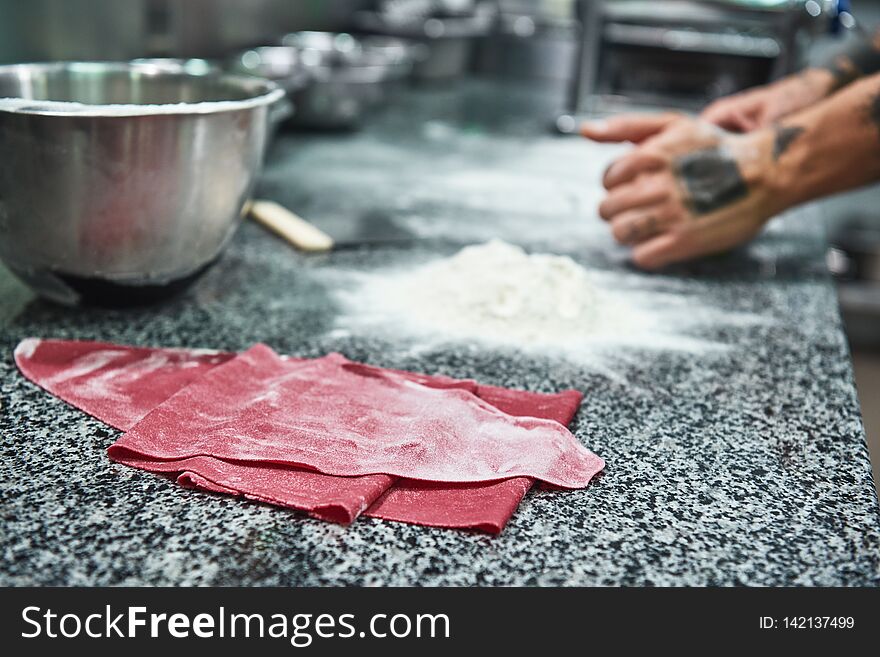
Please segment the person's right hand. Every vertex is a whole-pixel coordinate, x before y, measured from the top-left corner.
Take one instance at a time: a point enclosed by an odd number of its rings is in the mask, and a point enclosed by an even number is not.
[[[753,238],[768,219],[785,207],[786,200],[779,190],[774,152],[777,148],[774,129],[755,130],[747,134],[733,134],[705,121],[671,113],[654,115],[625,115],[582,124],[581,135],[598,142],[632,142],[635,147],[612,163],[605,173],[602,182],[608,193],[598,208],[599,216],[609,223],[613,236],[619,243],[633,247],[632,260],[637,267],[654,270],[673,263],[728,250]]]
[[[788,115],[810,106],[824,98],[833,90],[834,76],[830,71],[823,69],[808,69],[802,73],[782,79],[776,82],[719,99],[705,108],[701,115],[702,119],[730,131],[737,132],[747,132],[772,125],[782,118]]]

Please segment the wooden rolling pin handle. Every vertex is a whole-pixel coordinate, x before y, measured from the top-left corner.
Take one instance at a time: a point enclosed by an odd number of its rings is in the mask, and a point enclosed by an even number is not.
[[[257,200],[250,203],[249,210],[251,217],[301,251],[310,252],[324,252],[332,250],[334,246],[334,241],[330,236],[289,210],[274,202]]]

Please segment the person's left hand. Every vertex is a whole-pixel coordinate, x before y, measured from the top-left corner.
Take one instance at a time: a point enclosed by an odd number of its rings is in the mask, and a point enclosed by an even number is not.
[[[833,92],[838,82],[831,71],[821,68],[809,68],[797,74],[789,76],[775,82],[743,91],[714,101],[702,111],[700,118],[727,130],[738,132],[746,132],[770,126],[785,117],[819,102]]]
[[[609,142],[631,141],[637,145],[634,149],[611,164],[604,174],[603,184],[609,192],[599,207],[599,215],[609,223],[616,241],[633,247],[633,259],[638,267],[654,269],[676,262],[723,251],[754,238],[767,220],[785,207],[775,188],[774,130],[765,129],[742,135],[730,134],[709,123],[675,114],[657,115],[631,115],[583,125],[582,134],[596,141]]]

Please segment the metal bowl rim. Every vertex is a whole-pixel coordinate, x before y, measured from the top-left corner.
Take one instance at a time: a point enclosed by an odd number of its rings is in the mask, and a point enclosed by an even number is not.
[[[352,84],[379,84],[401,66],[398,62],[378,61],[361,61],[347,62],[343,65],[335,66],[331,64],[308,64],[300,62],[288,67],[288,73],[268,76],[266,71],[256,67],[245,73],[243,69],[237,69],[246,75],[274,81],[285,87],[285,82],[294,82],[299,86],[309,87],[309,83],[338,82]],[[302,53],[296,46],[274,45],[266,45],[252,48],[239,52],[232,61],[237,66],[243,56],[252,52],[260,55],[269,51]]]
[[[53,101],[35,100],[18,97],[0,97],[0,112],[5,113],[51,116],[114,117],[132,117],[162,115],[204,115],[252,109],[273,104],[284,98],[285,92],[279,85],[268,79],[251,76],[222,73],[204,75],[188,73],[182,70],[173,72],[149,65],[118,62],[50,62],[46,63],[25,63],[0,66],[0,76],[23,70],[35,70],[47,72],[70,70],[79,67],[88,67],[102,72],[117,73],[129,73],[135,71],[154,77],[187,78],[198,84],[211,80],[237,88],[247,93],[252,89],[259,92],[248,98],[236,100],[186,102],[167,104],[87,104],[68,101]]]

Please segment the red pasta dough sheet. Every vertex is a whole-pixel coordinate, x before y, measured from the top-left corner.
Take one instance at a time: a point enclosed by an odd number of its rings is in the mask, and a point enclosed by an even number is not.
[[[473,483],[528,476],[562,488],[584,488],[603,465],[601,460],[580,444],[565,427],[555,421],[507,415],[467,390],[456,388],[437,389],[416,383],[394,373],[352,362],[337,353],[310,361],[285,361],[265,345],[258,345],[214,368],[152,411],[108,450],[111,458],[123,451],[154,460],[173,460],[204,456],[236,461],[279,464],[314,469],[327,475],[350,476],[381,474],[432,482]]]
[[[39,386],[89,414],[118,429],[128,430],[156,407],[218,365],[230,360],[235,354],[206,350],[184,349],[154,349],[85,341],[47,340],[27,338],[18,345],[14,354],[17,366],[24,375]]]
[[[369,508],[365,515],[383,519],[422,525],[477,529],[491,533],[499,533],[534,483],[533,479],[520,477],[486,484],[441,485],[409,480],[399,480]],[[554,420],[566,426],[570,423],[576,414],[583,397],[579,391],[569,390],[554,394],[542,394],[483,385],[477,385],[476,395],[509,415],[538,417]]]
[[[248,499],[305,511],[317,518],[343,524],[351,523],[393,485],[394,478],[383,474],[353,477],[338,477],[281,465],[244,463],[228,461],[210,456],[202,456],[169,461],[146,459],[114,445],[112,458],[122,464],[153,472],[175,474],[177,483],[185,487],[219,493],[240,495]]]
[[[17,365],[29,379],[66,401],[118,429],[129,430],[159,405],[218,365],[230,360],[235,354],[198,350],[127,347],[95,342],[46,340],[31,338],[21,342],[14,353]],[[148,471],[178,474],[177,481],[181,485],[217,493],[240,494],[248,498],[302,510],[317,518],[349,524],[391,486],[393,478],[383,475],[347,478],[331,477],[307,470],[278,467],[256,467],[225,462],[208,456],[177,461],[158,461],[120,452],[119,461]]]
[[[129,465],[154,471],[176,473],[178,484],[218,493],[241,494],[247,498],[305,510],[318,517],[339,522],[349,523],[373,500],[380,498],[363,515],[385,519],[434,526],[477,529],[499,533],[533,481],[523,477],[485,484],[429,484],[377,475],[361,477],[335,477],[300,469],[224,461],[212,457],[167,461],[142,460],[119,452]],[[89,342],[28,339],[16,351],[16,361],[25,376],[56,395],[117,428],[128,429],[166,399],[206,371],[232,358],[234,354],[174,349],[148,349]],[[544,417],[568,425],[576,412],[583,396],[576,390],[550,395],[477,385],[473,382],[395,371],[400,375],[426,385],[458,386],[471,391],[510,415]],[[103,403],[92,380],[97,378],[112,403]],[[163,370],[152,366],[164,360],[167,364]]]

